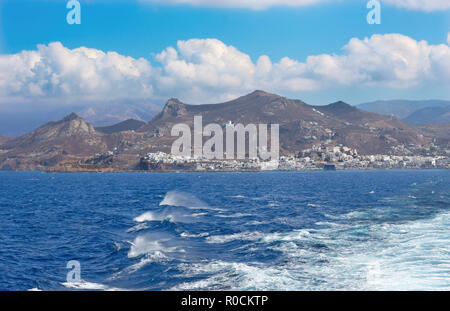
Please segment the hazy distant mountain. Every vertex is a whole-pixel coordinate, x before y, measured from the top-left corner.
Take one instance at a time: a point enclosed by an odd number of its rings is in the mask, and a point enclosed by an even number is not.
[[[129,119],[133,119],[148,122],[161,110],[161,106],[146,103],[122,101],[110,103],[94,105],[90,108],[78,106],[69,106],[61,105],[61,107],[49,107],[37,110],[9,111],[0,111],[0,135],[4,135],[13,137],[17,137],[32,131],[50,120],[58,120],[74,111],[85,120],[93,125],[98,127],[109,126]]]
[[[433,124],[446,123],[450,123],[450,105],[445,107],[430,107],[421,109],[414,112],[407,117],[402,120],[408,124],[417,125]]]
[[[0,169],[32,169],[73,171],[80,170],[118,170],[135,168],[140,158],[147,153],[161,151],[170,153],[171,147],[177,137],[171,137],[171,130],[174,124],[185,123],[192,127],[194,116],[203,116],[203,126],[212,123],[223,125],[230,122],[237,124],[280,124],[280,154],[292,154],[318,144],[341,145],[356,149],[361,154],[389,154],[398,146],[412,146],[416,149],[428,147],[435,138],[436,129],[429,127],[421,129],[407,124],[392,116],[387,116],[360,110],[343,102],[338,102],[325,106],[311,106],[300,100],[295,100],[261,91],[256,91],[229,102],[210,105],[187,105],[176,99],[170,99],[160,113],[147,123],[143,123],[137,120],[130,120],[108,127],[96,128],[77,115],[72,114],[57,122],[50,122],[29,133],[0,145]],[[447,134],[439,129],[439,142],[446,144]]]
[[[112,125],[131,119],[147,122],[153,118],[160,110],[161,108],[155,105],[149,104],[132,104],[124,102],[118,103],[111,103],[107,105],[96,106],[85,109],[77,113],[88,122],[97,127],[103,127]]]
[[[406,100],[389,100],[385,101],[378,101],[360,104],[357,108],[367,111],[387,115],[393,115],[400,119],[405,119],[413,113],[419,110],[424,108],[435,107],[446,107],[450,106],[450,101],[440,100],[424,100],[420,101]]]
[[[131,130],[135,131],[147,123],[142,121],[131,119],[124,121],[114,125],[105,127],[97,127],[95,128],[96,130],[105,134],[109,134],[116,133],[124,131],[129,131]]]

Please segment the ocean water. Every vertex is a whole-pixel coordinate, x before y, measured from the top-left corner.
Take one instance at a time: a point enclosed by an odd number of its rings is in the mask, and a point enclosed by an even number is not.
[[[295,290],[450,290],[450,171],[345,171],[339,172],[194,173],[110,174],[79,173],[67,174],[32,172],[0,172],[0,290]],[[66,282],[67,262],[75,259],[81,264],[81,281]]]

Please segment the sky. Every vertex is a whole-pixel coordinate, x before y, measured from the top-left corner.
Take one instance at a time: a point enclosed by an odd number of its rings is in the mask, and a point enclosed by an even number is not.
[[[381,0],[381,24],[368,24],[367,19],[368,10],[366,0],[135,0],[125,1],[81,0],[81,24],[68,24],[66,18],[69,11],[66,0],[31,1],[27,0],[0,0],[0,112],[11,114],[22,112],[47,111],[64,111],[108,104],[113,102],[150,104],[160,106],[169,98],[176,97],[187,103],[200,104],[223,102],[259,89],[302,100],[310,104],[321,105],[341,100],[354,105],[380,99],[450,99],[450,0]]]

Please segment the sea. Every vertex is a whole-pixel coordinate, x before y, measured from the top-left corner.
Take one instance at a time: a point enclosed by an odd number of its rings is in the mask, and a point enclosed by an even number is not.
[[[450,290],[450,170],[406,170],[401,171],[270,172],[254,173],[78,173],[0,172],[0,290],[133,290],[156,291],[206,290],[304,290],[308,291],[339,290]]]

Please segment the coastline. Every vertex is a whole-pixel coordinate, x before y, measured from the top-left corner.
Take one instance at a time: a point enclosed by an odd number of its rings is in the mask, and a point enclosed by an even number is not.
[[[121,174],[133,174],[178,173],[201,173],[205,174],[226,173],[267,173],[274,172],[283,173],[281,172],[289,173],[296,172],[300,173],[313,172],[362,172],[385,171],[448,171],[450,168],[353,168],[349,169],[338,169],[334,170],[316,169],[294,170],[237,170],[233,171],[229,170],[225,170],[221,171],[217,170],[186,170],[182,171],[178,170],[106,170],[42,170],[38,169],[34,170],[30,169],[0,170],[0,172],[33,172],[66,174],[82,173]]]

